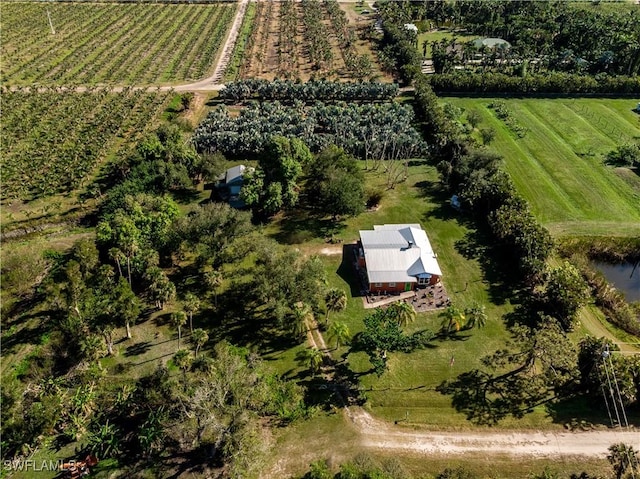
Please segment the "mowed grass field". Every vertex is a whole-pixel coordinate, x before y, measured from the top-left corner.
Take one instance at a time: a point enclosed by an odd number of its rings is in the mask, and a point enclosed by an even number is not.
[[[198,5],[143,4],[139,3],[123,4],[34,3],[2,2],[3,37],[0,52],[3,60],[0,69],[2,82],[9,85],[42,84],[51,85],[106,84],[139,85],[176,82],[204,78],[213,67],[235,13],[235,3]]]
[[[640,139],[640,116],[632,111],[637,103],[630,99],[516,99],[504,100],[513,117],[528,130],[524,138],[517,138],[488,106],[493,99],[447,98],[444,101],[465,109],[478,111],[483,119],[478,128],[492,127],[497,133],[490,146],[504,157],[507,169],[521,194],[528,200],[536,216],[554,235],[597,235],[636,236],[640,234],[640,177],[629,169],[611,167],[604,164],[603,156],[620,145],[636,142]]]
[[[480,128],[491,127],[497,132],[490,146],[504,157],[507,169],[521,194],[530,202],[533,212],[554,235],[597,235],[636,236],[640,234],[640,176],[627,169],[610,167],[604,164],[603,156],[620,145],[636,142],[640,139],[640,116],[632,111],[637,102],[630,99],[516,99],[504,100],[513,117],[528,130],[524,138],[517,138],[488,106],[493,99],[447,98],[442,100],[463,108],[467,111],[477,110],[483,119]]]

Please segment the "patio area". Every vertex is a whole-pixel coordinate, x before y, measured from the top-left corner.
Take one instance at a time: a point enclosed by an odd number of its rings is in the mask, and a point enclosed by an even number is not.
[[[448,296],[444,286],[441,282],[435,285],[413,291],[405,292],[398,294],[384,294],[378,295],[367,293],[363,296],[363,305],[365,309],[369,309],[387,305],[399,301],[404,301],[412,305],[417,312],[425,312],[434,311],[446,308],[452,303]]]

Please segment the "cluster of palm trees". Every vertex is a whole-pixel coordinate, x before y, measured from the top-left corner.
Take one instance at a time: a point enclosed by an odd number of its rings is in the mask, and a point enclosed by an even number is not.
[[[449,306],[439,314],[442,319],[441,329],[440,331],[443,337],[454,337],[460,331],[464,329],[471,329],[475,327],[480,328],[484,327],[488,318],[485,310],[485,306],[477,303],[462,310],[461,310],[452,305]]]
[[[391,101],[398,95],[398,84],[375,82],[338,82],[322,80],[313,80],[305,83],[289,80],[277,80],[272,81],[251,78],[228,83],[219,94],[220,99],[236,102],[243,102],[249,100],[271,101],[275,100],[290,103],[297,101],[308,103],[319,101],[327,102],[338,101],[366,101],[370,102],[381,101]]]
[[[399,160],[418,157],[428,149],[420,134],[412,124],[414,115],[411,107],[394,102],[375,104],[340,103],[329,104],[319,102],[308,108],[299,101],[290,106],[275,102],[252,103],[241,111],[239,117],[231,117],[226,107],[213,109],[195,132],[193,140],[199,152],[221,152],[228,156],[259,155],[273,136],[298,137],[315,153],[330,145],[335,144],[354,156],[366,160]]]

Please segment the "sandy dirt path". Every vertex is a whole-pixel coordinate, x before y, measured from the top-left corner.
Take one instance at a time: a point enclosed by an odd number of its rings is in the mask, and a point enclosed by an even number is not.
[[[580,432],[527,431],[473,432],[448,432],[413,429],[394,425],[374,418],[361,408],[353,407],[345,409],[345,414],[361,436],[362,444],[365,448],[411,452],[423,455],[451,455],[473,453],[498,454],[518,456],[549,457],[574,456],[606,457],[608,448],[611,444],[622,442],[632,445],[637,450],[640,445],[640,431],[634,430],[611,429]]]

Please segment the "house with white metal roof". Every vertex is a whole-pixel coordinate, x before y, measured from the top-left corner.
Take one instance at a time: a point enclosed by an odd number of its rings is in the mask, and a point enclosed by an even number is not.
[[[226,170],[218,179],[217,188],[221,198],[229,202],[230,205],[235,208],[242,208],[246,205],[244,203],[240,198],[240,191],[243,184],[244,174],[253,171],[253,168],[248,168],[243,165],[238,165]]]
[[[374,230],[361,230],[357,253],[358,259],[357,263],[359,268],[364,269],[368,283],[368,289],[372,292],[400,292],[413,290],[421,286],[432,285],[438,283],[442,275],[437,259],[437,255],[432,248],[426,233],[419,224],[387,224],[385,225],[374,225]]]

